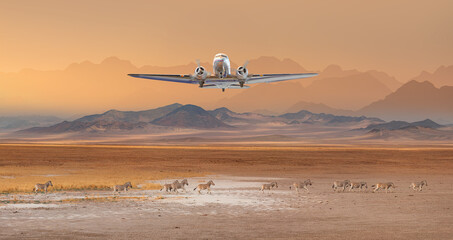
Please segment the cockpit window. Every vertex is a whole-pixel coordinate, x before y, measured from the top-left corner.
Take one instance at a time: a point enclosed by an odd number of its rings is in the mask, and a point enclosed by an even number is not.
[[[216,57],[228,58],[228,56],[224,54],[217,54]]]

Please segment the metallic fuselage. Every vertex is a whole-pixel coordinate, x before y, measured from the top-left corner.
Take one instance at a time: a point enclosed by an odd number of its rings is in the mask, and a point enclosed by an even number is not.
[[[219,77],[220,78],[224,78],[232,74],[231,73],[230,61],[227,55],[222,53],[218,53],[220,54],[216,54],[216,55],[213,62],[213,69],[215,76]]]

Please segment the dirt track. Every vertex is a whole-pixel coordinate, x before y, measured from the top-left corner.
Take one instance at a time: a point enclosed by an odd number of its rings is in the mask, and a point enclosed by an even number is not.
[[[453,149],[413,149],[341,148],[257,149],[180,149],[82,148],[76,149],[80,156],[74,155],[75,159],[101,158],[102,152],[107,158],[115,154],[120,157],[130,156],[142,156],[144,164],[156,168],[187,167],[211,172],[213,176],[197,179],[189,179],[188,193],[170,194],[149,190],[134,190],[120,196],[129,198],[110,200],[111,192],[104,191],[53,193],[47,195],[15,195],[18,201],[38,200],[47,204],[0,204],[0,226],[1,238],[42,238],[53,239],[92,238],[121,239],[125,238],[150,239],[162,238],[187,239],[235,239],[274,238],[339,239],[449,239],[453,234],[451,227],[453,220]],[[331,191],[332,180],[364,180],[371,184],[380,181],[393,181],[397,187],[393,193],[350,192],[338,193]],[[70,150],[56,147],[16,147],[21,149],[22,160],[37,150],[55,157]],[[293,180],[311,178],[314,184],[309,193],[302,192],[298,194],[288,189]],[[199,195],[192,190],[199,181],[212,178],[216,184],[211,195]],[[408,188],[411,181],[427,179],[429,186],[421,192],[414,192]],[[279,188],[267,193],[258,192],[259,185],[274,180],[279,183]],[[12,194],[1,196],[1,200],[12,199]],[[3,148],[2,153],[18,149]],[[3,158],[1,163],[5,164],[7,159]],[[83,200],[87,196],[90,200]]]

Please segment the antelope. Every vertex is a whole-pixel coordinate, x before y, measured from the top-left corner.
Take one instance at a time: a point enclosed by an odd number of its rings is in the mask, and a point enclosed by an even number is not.
[[[428,181],[424,180],[420,182],[415,182],[411,183],[410,187],[408,188],[412,188],[414,191],[419,190],[417,191],[422,191],[423,186],[426,186],[424,185],[428,186],[427,182]]]
[[[188,185],[188,181],[189,180],[185,179],[180,182],[177,180],[175,180],[172,184],[173,191],[177,192],[178,189],[182,189],[186,192],[185,188],[184,187],[186,184],[188,187],[189,183]]]
[[[40,190],[44,190],[47,195],[47,190],[49,186],[52,186],[53,188],[53,185],[51,181],[49,181],[44,184],[37,183],[34,188],[35,193],[39,192],[37,191]]]
[[[211,185],[215,186],[214,182],[211,180],[209,181],[205,184],[198,184],[198,186],[192,190],[195,191],[197,189],[198,189],[198,193],[201,194],[201,190],[207,190],[207,191],[210,195],[211,193],[210,189]]]
[[[342,181],[334,181],[333,186],[332,184],[332,189],[335,191],[340,188],[341,188],[343,192],[344,191],[346,187],[350,184],[350,180],[346,180]]]
[[[117,192],[119,193],[121,191],[128,191],[128,188],[132,188],[132,186],[131,182],[126,182],[125,184],[121,185],[116,185],[113,187],[113,191],[114,193]]]
[[[272,190],[270,189],[275,187],[278,188],[277,182],[272,182],[269,184],[263,184],[260,189],[263,193],[264,191],[265,190]]]
[[[308,193],[309,191],[307,186],[311,186],[312,184],[311,180],[309,179],[302,182],[294,182],[292,185],[298,193],[300,188],[304,188]],[[289,188],[291,189],[291,185]]]
[[[375,192],[379,190],[380,189],[385,189],[387,193],[390,188],[395,188],[395,186],[393,182],[389,182],[385,183],[377,183],[376,185],[372,185],[372,188],[374,188],[373,192]]]
[[[349,185],[349,191],[353,191],[353,189],[360,189],[360,191],[364,188],[368,189],[367,188],[367,183],[365,182],[350,182]]]
[[[173,188],[173,184],[164,184],[160,190],[161,192],[164,188],[166,192],[170,192],[169,191],[171,192]]]

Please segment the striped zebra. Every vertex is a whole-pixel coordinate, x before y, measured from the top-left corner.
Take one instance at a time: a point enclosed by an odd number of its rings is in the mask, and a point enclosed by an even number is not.
[[[49,187],[50,186],[54,187],[53,186],[53,185],[51,181],[49,181],[44,184],[37,183],[34,188],[35,193],[37,193],[39,189],[40,190],[44,190],[47,195],[47,190]]]
[[[365,182],[350,182],[348,186],[349,186],[349,191],[353,191],[355,189],[360,189],[361,192],[364,188],[367,189],[367,183]]]
[[[211,180],[209,181],[205,184],[200,184],[195,188],[192,190],[194,191],[198,189],[198,193],[201,194],[201,190],[207,190],[207,191],[210,195],[211,193],[210,189],[211,185],[215,186],[214,182]]]
[[[395,186],[393,182],[388,182],[386,183],[378,183],[374,185],[372,185],[372,188],[374,188],[373,192],[375,192],[381,189],[385,189],[386,193],[388,193],[388,189],[389,191],[392,187],[394,190]]]
[[[303,188],[304,189],[308,192],[309,192],[308,187],[309,186],[311,186],[313,182],[309,179],[308,179],[303,182],[294,182],[292,185],[297,192],[299,192],[299,189]],[[291,189],[292,187],[290,186],[289,188]]]
[[[342,189],[340,190],[344,191],[346,187],[350,184],[350,180],[346,180],[342,181],[334,181],[333,186],[332,184],[332,189],[335,191],[339,190],[337,189]]]
[[[128,188],[132,188],[132,186],[131,182],[126,182],[125,184],[121,185],[117,185],[113,186],[113,192],[116,193],[116,192],[120,193],[120,191],[128,191]]]
[[[265,190],[271,190],[271,188],[278,188],[278,186],[277,182],[272,182],[269,184],[263,184],[260,189],[263,193],[264,191]]]
[[[188,187],[189,183],[188,185],[188,181],[187,179],[183,179],[180,183],[178,180],[176,180],[172,183],[172,187],[173,191],[177,192],[178,188],[179,189],[185,190],[183,191],[186,192],[186,189],[184,187],[186,184]]]
[[[424,186],[428,186],[427,182],[428,181],[424,180],[420,182],[415,182],[411,183],[410,187],[408,188],[412,188],[415,191],[422,191],[422,189]]]

